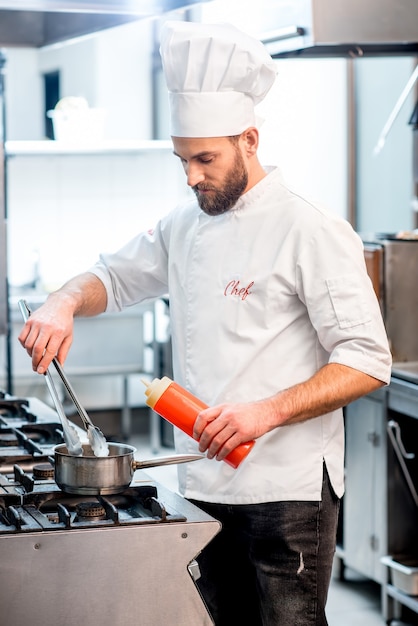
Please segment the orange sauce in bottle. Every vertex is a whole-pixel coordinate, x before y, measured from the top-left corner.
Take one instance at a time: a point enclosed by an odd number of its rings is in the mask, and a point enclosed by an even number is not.
[[[202,410],[208,408],[208,406],[188,391],[166,376],[160,379],[156,378],[150,383],[142,381],[147,387],[145,393],[146,397],[146,404],[151,407],[154,411],[187,434],[193,438],[193,426],[197,416]],[[224,461],[231,466],[236,469],[242,461],[249,453],[255,443],[254,440],[239,445],[226,456]]]

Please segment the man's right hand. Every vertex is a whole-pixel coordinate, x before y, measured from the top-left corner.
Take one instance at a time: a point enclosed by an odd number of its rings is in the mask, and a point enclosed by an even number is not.
[[[66,303],[65,298],[61,299],[57,292],[49,297],[45,303],[31,314],[18,336],[18,340],[32,358],[32,369],[40,374],[44,374],[54,357],[57,357],[60,363],[64,363],[73,340],[73,313]]]
[[[93,316],[104,312],[107,304],[107,296],[104,284],[93,274],[88,272],[79,275],[70,280],[60,289],[50,294],[44,304],[32,313],[18,336],[19,341],[31,357],[33,370],[43,375],[55,356],[61,364],[64,364],[73,340],[74,316]]]

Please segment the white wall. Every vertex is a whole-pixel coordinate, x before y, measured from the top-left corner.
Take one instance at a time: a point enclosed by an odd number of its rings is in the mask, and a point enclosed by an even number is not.
[[[298,190],[343,216],[347,217],[347,157],[347,98],[346,61],[342,59],[284,59],[277,60],[278,76],[276,82],[266,99],[258,108],[265,119],[260,131],[261,140],[260,157],[263,162],[279,164],[287,181]]]
[[[12,286],[19,286],[32,279],[34,268],[34,261],[38,261],[41,278],[41,288],[49,291],[56,288],[73,275],[86,269],[95,262],[99,252],[115,250],[139,232],[153,227],[158,219],[189,194],[182,168],[171,148],[130,153],[118,152],[102,154],[52,155],[16,156],[9,159],[8,168],[9,175],[8,196],[9,212],[8,235],[9,281]]]

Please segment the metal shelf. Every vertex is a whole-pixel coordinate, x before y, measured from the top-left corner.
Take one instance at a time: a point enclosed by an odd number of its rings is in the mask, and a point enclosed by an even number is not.
[[[39,141],[7,141],[5,144],[5,154],[7,158],[15,157],[36,156],[56,156],[89,155],[126,154],[133,154],[152,151],[168,151],[172,152],[173,148],[171,140],[106,141],[88,142],[84,143],[49,140],[43,140]]]
[[[391,584],[387,584],[382,587],[382,592],[393,599],[396,603],[391,603],[386,610],[386,619],[388,624],[391,624],[392,620],[398,619],[400,616],[400,604],[418,614],[418,596],[409,596],[398,589]]]

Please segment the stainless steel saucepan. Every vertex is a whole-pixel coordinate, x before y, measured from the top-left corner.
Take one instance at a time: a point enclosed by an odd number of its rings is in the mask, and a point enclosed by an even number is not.
[[[136,470],[165,465],[183,463],[194,461],[204,458],[204,455],[196,454],[184,455],[180,454],[164,457],[156,457],[150,460],[136,461],[134,455],[136,451],[134,447],[124,444],[109,443],[109,455],[105,457],[96,457],[90,445],[83,445],[83,456],[75,456],[69,453],[65,444],[57,445],[54,449],[55,481],[62,490],[68,493],[87,495],[107,495],[119,493],[128,488]]]

